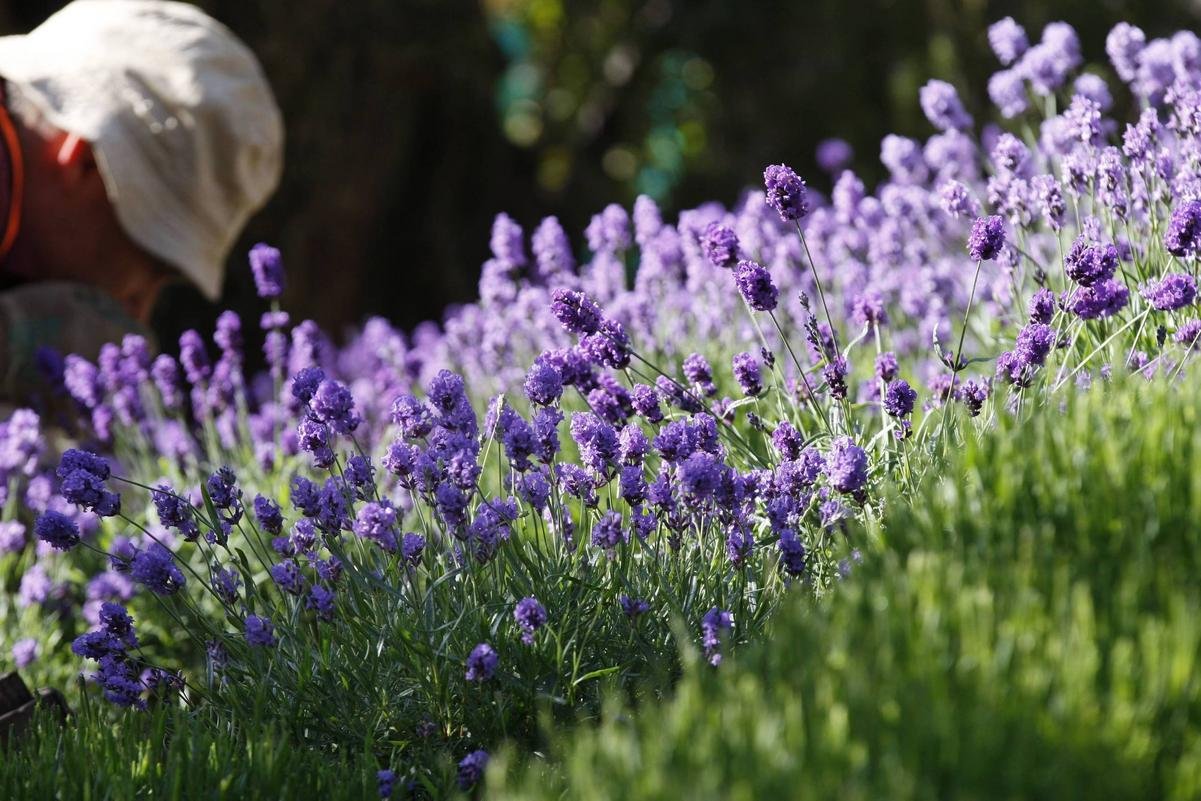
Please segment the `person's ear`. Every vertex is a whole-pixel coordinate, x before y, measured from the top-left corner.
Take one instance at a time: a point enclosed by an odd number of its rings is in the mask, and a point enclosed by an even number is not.
[[[53,145],[55,151],[54,158],[61,174],[66,182],[71,184],[80,183],[96,176],[96,163],[89,142],[74,134],[64,133],[55,138]]]

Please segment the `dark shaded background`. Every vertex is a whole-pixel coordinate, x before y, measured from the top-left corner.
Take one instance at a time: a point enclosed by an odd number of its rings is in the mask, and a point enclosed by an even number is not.
[[[258,313],[243,253],[255,241],[266,240],[283,248],[291,282],[284,302],[297,319],[309,316],[336,333],[372,314],[384,314],[403,327],[439,315],[446,303],[472,299],[493,215],[505,209],[530,231],[543,214],[557,214],[578,242],[590,216],[611,201],[629,204],[641,190],[656,196],[669,212],[710,199],[730,201],[771,162],[788,161],[804,174],[816,176],[813,149],[822,138],[839,135],[855,145],[857,169],[878,178],[878,144],[888,131],[925,136],[931,132],[917,106],[917,89],[931,76],[955,82],[978,122],[987,118],[985,83],[997,66],[984,36],[988,22],[1012,14],[1036,41],[1044,23],[1061,18],[1078,28],[1088,63],[1108,76],[1104,36],[1119,19],[1137,23],[1152,37],[1198,24],[1198,1],[1190,0],[646,0],[200,0],[196,3],[232,28],[259,54],[285,114],[288,136],[285,174],[279,193],[253,221],[232,258],[223,303],[214,307],[186,288],[172,292],[162,305],[158,326],[165,342],[189,325],[207,328],[221,307]],[[0,0],[0,32],[27,31],[64,3],[57,0]]]

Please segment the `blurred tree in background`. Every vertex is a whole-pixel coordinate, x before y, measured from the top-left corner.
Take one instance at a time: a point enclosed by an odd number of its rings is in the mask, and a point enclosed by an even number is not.
[[[630,203],[640,191],[653,195],[671,211],[710,199],[733,201],[769,161],[788,161],[823,189],[829,180],[817,174],[813,151],[820,140],[837,135],[855,147],[855,167],[868,179],[879,179],[878,142],[889,131],[924,137],[932,132],[919,111],[916,91],[930,76],[953,81],[979,123],[988,121],[986,78],[998,67],[986,44],[986,26],[1012,14],[1036,40],[1044,23],[1062,18],[1078,28],[1089,68],[1110,78],[1104,35],[1120,19],[1140,25],[1153,37],[1198,24],[1199,0],[755,0],[197,0],[197,4],[233,29],[258,53],[284,111],[288,134],[285,175],[278,195],[252,223],[231,262],[223,307],[258,312],[243,253],[254,241],[267,240],[283,248],[290,269],[287,307],[336,331],[380,313],[406,327],[439,314],[446,304],[473,298],[493,214],[505,209],[530,230],[543,215],[556,213],[574,236],[608,202]],[[217,309],[182,288],[164,302],[159,329],[171,340],[185,326],[209,327]],[[64,4],[59,0],[2,0],[0,32],[25,32]]]

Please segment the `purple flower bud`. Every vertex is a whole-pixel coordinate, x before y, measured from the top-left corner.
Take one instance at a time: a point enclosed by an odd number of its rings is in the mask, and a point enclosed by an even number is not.
[[[1005,243],[1005,235],[1004,222],[1000,216],[979,217],[974,221],[968,244],[968,251],[971,258],[975,261],[986,261],[995,259]]]
[[[736,274],[736,285],[749,306],[753,309],[759,311],[770,312],[776,308],[778,296],[778,291],[772,280],[770,273],[761,265],[753,261],[748,260],[739,262]]]
[[[1029,46],[1028,40],[1024,28],[1014,21],[1012,17],[1006,17],[988,27],[988,39],[991,48],[1003,66],[1009,66],[1022,56]]]
[[[738,238],[733,230],[716,222],[711,222],[705,229],[700,239],[701,249],[707,259],[715,266],[721,268],[731,268],[738,262],[739,246]]]
[[[274,647],[278,641],[274,634],[274,628],[272,623],[269,619],[255,615],[248,615],[245,620],[244,629],[245,637],[249,645],[256,647]]]
[[[733,375],[735,379],[746,395],[751,397],[759,395],[763,390],[762,378],[758,361],[749,352],[741,352],[734,356],[732,362]]]
[[[528,645],[533,643],[535,632],[547,623],[548,617],[545,607],[534,597],[527,597],[519,601],[514,610],[514,617],[518,625],[522,630],[522,641]]]
[[[866,486],[868,475],[868,458],[866,452],[846,436],[835,439],[825,461],[825,472],[831,486],[840,492],[848,494],[858,492]]]
[[[580,334],[592,334],[597,331],[602,321],[602,315],[598,306],[584,293],[563,288],[555,289],[552,295],[551,313],[569,333]]]
[[[470,753],[459,762],[457,779],[460,790],[467,791],[482,779],[489,760],[489,753],[481,749]]]
[[[34,526],[35,536],[58,550],[66,551],[76,546],[80,540],[80,531],[74,520],[59,512],[51,510],[46,510],[36,520]]]
[[[481,683],[492,679],[499,662],[499,658],[495,650],[487,643],[479,643],[471,652],[467,659],[466,680],[470,682]]]
[[[778,213],[783,221],[787,222],[801,219],[808,214],[807,190],[804,181],[790,168],[785,165],[769,165],[764,172],[764,178],[766,193],[766,203]]]
[[[264,243],[258,243],[252,247],[249,253],[249,261],[257,291],[260,298],[267,299],[276,299],[282,295],[285,285],[285,273],[281,255],[279,250]]]
[[[886,413],[895,418],[907,417],[913,410],[917,394],[904,379],[897,379],[888,384],[885,391],[883,405]]]
[[[1142,290],[1143,297],[1147,299],[1154,309],[1161,311],[1174,311],[1190,305],[1195,301],[1197,292],[1195,281],[1192,276],[1184,273],[1168,273],[1157,281],[1152,282]]]

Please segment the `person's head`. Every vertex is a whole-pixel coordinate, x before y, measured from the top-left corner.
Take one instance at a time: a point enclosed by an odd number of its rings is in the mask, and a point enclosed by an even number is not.
[[[179,274],[212,299],[219,295],[227,254],[250,214],[262,205],[278,183],[282,160],[282,119],[254,55],[226,29],[191,5],[155,0],[76,0],[26,36],[0,38],[0,77],[6,81],[6,99],[23,153],[25,176],[19,232],[3,269],[24,280],[74,280],[102,289],[124,304],[132,316],[145,320],[163,282]]]
[[[21,204],[21,223],[17,237],[5,264],[5,272],[25,281],[72,281],[97,287],[116,299],[133,318],[146,322],[162,286],[177,274],[173,268],[133,241],[118,220],[89,142],[55,127],[13,86],[6,99],[22,152],[25,178],[21,197],[13,199]]]

